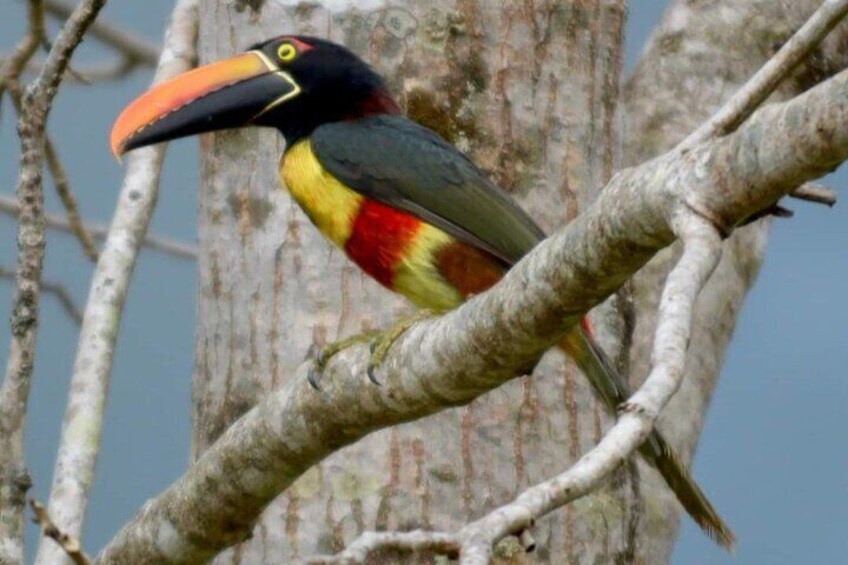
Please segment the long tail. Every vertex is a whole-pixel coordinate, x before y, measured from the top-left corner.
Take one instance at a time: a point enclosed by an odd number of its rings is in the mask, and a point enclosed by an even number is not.
[[[689,473],[686,467],[660,433],[656,428],[639,449],[644,458],[658,470],[686,511],[708,536],[725,548],[732,550],[735,543],[735,535],[723,521]],[[591,383],[596,393],[611,413],[615,414],[618,407],[629,398],[630,392],[627,383],[618,373],[603,351],[591,337],[587,326],[582,326],[569,333],[559,345],[575,362]]]

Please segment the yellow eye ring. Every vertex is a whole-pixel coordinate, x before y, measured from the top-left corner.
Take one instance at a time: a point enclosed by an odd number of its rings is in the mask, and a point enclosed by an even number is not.
[[[290,43],[283,43],[278,47],[277,52],[278,59],[283,62],[289,62],[293,60],[297,55],[297,51],[295,47]]]

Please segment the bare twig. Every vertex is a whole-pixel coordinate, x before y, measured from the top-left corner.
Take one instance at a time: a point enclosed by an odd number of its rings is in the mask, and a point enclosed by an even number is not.
[[[26,33],[10,56],[3,61],[3,65],[0,69],[0,100],[5,89],[8,81],[17,80],[23,70],[38,48],[45,36],[43,4],[41,0],[29,0],[28,5],[28,23]]]
[[[69,226],[82,246],[84,252],[92,261],[96,261],[97,251],[91,238],[83,226],[78,210],[76,200],[72,193],[66,173],[49,135],[45,133],[44,148],[45,156],[49,170],[53,179],[56,190],[65,208]],[[7,86],[17,112],[22,115],[22,96],[17,81],[8,80]]]
[[[72,232],[79,242],[86,256],[93,261],[97,260],[98,252],[90,234],[86,229],[79,214],[77,202],[70,187],[64,167],[59,158],[52,140],[48,134],[45,138],[45,156],[48,168],[52,176],[57,193],[65,209],[67,220]]]
[[[116,81],[126,77],[138,67],[138,63],[131,59],[124,56],[113,61],[109,61],[98,64],[93,64],[83,67],[77,67],[75,81],[89,84],[112,81]]]
[[[79,326],[82,321],[82,313],[75,304],[68,290],[60,283],[54,281],[42,280],[41,285],[42,292],[53,294],[57,299],[62,307],[75,323]],[[13,269],[0,266],[0,278],[11,280],[15,280],[15,273]]]
[[[23,502],[12,469],[24,474],[23,434],[33,366],[37,328],[40,284],[43,266],[45,236],[42,171],[44,159],[45,127],[52,103],[71,57],[88,27],[106,0],[83,0],[62,28],[40,74],[24,92],[18,123],[18,131],[21,147],[20,169],[16,192],[19,204],[19,217],[17,237],[18,254],[11,320],[12,337],[0,399],[0,463],[4,468],[3,484],[0,490],[0,562],[23,562]],[[25,41],[25,57],[18,58],[14,66],[7,63],[3,81],[16,80],[18,73],[43,37],[43,14],[40,0],[29,2],[30,42]]]
[[[807,183],[801,186],[789,195],[792,197],[801,200],[822,204],[831,207],[835,205],[837,201],[837,196],[836,192],[825,186],[815,183]]]
[[[94,23],[89,30],[91,36],[119,52],[127,58],[144,66],[152,68],[156,67],[159,56],[159,47],[150,41],[121,29],[105,21],[100,20]],[[44,0],[44,8],[46,13],[64,20],[68,18],[73,10],[73,6],[59,0]]]
[[[827,35],[848,13],[848,0],[825,0],[820,7],[807,21],[781,48],[721,109],[680,144],[679,148],[688,148],[711,137],[725,135],[733,131],[761,105],[789,73],[805,60]]]
[[[61,531],[52,521],[47,510],[41,503],[34,499],[30,499],[29,502],[34,514],[33,522],[39,525],[44,536],[54,540],[75,565],[89,565],[91,561],[82,548],[79,539]]]
[[[168,238],[151,235],[146,235],[141,245],[179,258],[192,259],[197,259],[197,248],[193,245]],[[45,213],[45,223],[47,228],[73,234],[73,229],[67,219],[54,214]],[[106,225],[90,222],[83,222],[84,230],[97,240],[105,239],[110,228]],[[17,202],[11,197],[0,195],[0,212],[11,217],[17,217],[18,213]]]
[[[125,77],[141,65],[141,62],[125,56],[119,56],[112,60],[81,66],[75,66],[72,72],[69,68],[63,81],[71,84],[80,83],[88,85],[99,82],[115,81]],[[43,61],[33,58],[25,66],[21,73],[29,73],[38,74],[43,65]],[[0,55],[0,66],[6,60]]]
[[[143,149],[128,156],[126,175],[112,223],[93,276],[82,327],[71,382],[71,391],[66,410],[48,505],[55,521],[72,535],[79,535],[87,507],[101,435],[103,414],[116,337],[131,276],[155,204],[164,152],[162,145]],[[160,82],[189,69],[195,62],[195,43],[197,32],[197,0],[178,0],[174,9],[154,82]],[[60,557],[53,546],[41,543],[35,563],[53,565]]]

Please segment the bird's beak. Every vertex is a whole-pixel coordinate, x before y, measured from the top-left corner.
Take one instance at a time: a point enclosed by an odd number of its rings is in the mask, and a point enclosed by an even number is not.
[[[260,51],[251,51],[240,55],[192,70],[154,87],[136,99],[124,109],[113,126],[110,137],[111,151],[117,157],[132,149],[181,137],[212,131],[245,126],[272,108],[298,95],[301,89],[290,75],[280,70]]]

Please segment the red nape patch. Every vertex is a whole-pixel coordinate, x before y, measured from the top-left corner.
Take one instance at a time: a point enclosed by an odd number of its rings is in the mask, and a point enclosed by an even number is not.
[[[377,89],[369,96],[354,110],[344,117],[347,119],[357,119],[369,116],[384,114],[393,114],[391,115],[401,114],[400,108],[390,93],[383,89]]]
[[[395,265],[404,255],[409,245],[413,240],[422,222],[409,214],[390,207],[373,200],[364,200],[354,221],[351,234],[345,245],[345,252],[358,266],[384,286],[391,289]]]

